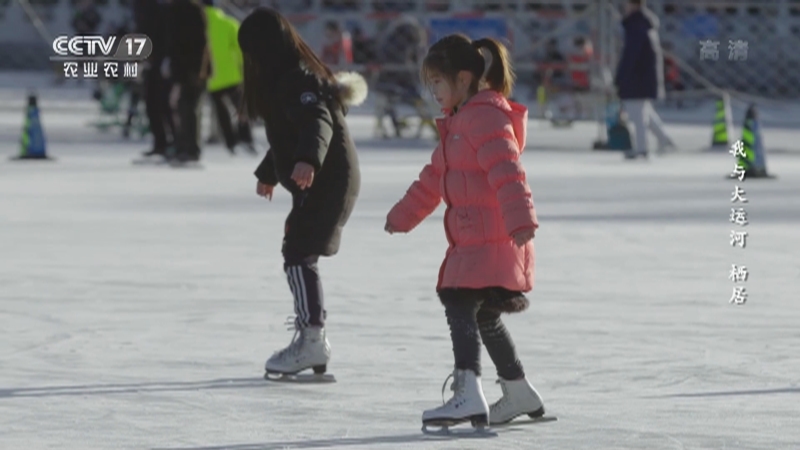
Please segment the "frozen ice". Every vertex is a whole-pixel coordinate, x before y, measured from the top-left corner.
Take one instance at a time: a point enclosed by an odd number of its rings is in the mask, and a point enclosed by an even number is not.
[[[349,118],[359,146],[363,177],[362,195],[345,233],[340,255],[321,261],[333,355],[329,369],[339,382],[321,385],[274,384],[262,380],[264,360],[293,337],[282,325],[293,309],[280,258],[281,235],[290,197],[280,189],[271,203],[255,195],[255,157],[230,157],[220,145],[205,148],[203,171],[131,165],[131,160],[149,144],[98,133],[84,125],[98,113],[81,89],[67,87],[42,100],[42,115],[53,163],[14,163],[4,157],[16,154],[25,92],[19,88],[0,92],[0,341],[0,448],[5,449],[340,449],[797,449],[800,445],[800,352],[800,257],[800,158],[797,129],[764,127],[768,168],[779,177],[773,180],[745,180],[748,241],[746,248],[731,247],[730,197],[734,182],[728,178],[733,156],[695,151],[711,141],[710,121],[664,121],[682,151],[645,161],[625,162],[618,153],[589,151],[597,126],[586,122],[561,130],[531,120],[528,149],[523,156],[541,224],[536,236],[536,283],[529,312],[506,318],[528,376],[558,422],[502,428],[497,438],[476,441],[429,437],[420,432],[422,410],[439,404],[441,384],[453,366],[447,323],[433,289],[445,248],[441,208],[409,235],[387,235],[383,230],[385,215],[429,159],[432,141],[386,142],[371,139],[372,119],[361,109]],[[729,277],[732,265],[748,267],[746,304],[729,303],[735,283]],[[489,355],[483,354],[483,385],[490,402],[500,395]]]

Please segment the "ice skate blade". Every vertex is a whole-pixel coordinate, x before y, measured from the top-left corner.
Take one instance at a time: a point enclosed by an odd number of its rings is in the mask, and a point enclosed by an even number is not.
[[[203,169],[204,167],[199,161],[181,162],[171,161],[167,164],[172,168],[179,169]]]
[[[335,383],[336,381],[335,377],[331,374],[318,374],[314,373],[306,374],[286,374],[266,372],[264,376],[265,380],[276,382],[297,383],[319,384],[330,383]]]
[[[491,428],[500,428],[513,426],[518,425],[529,425],[541,423],[552,422],[559,420],[556,416],[540,416],[538,417],[527,417],[523,419],[516,420],[512,420],[508,422],[497,424],[491,424]]]
[[[497,433],[483,426],[479,426],[474,428],[451,428],[451,425],[423,424],[422,429],[421,428],[423,434],[433,436],[467,438],[483,438],[498,437]]]
[[[487,428],[487,414],[479,414],[473,416],[456,419],[433,419],[423,421],[422,432],[425,434],[445,436],[474,437],[492,437],[498,435]],[[452,427],[470,422],[472,428],[459,428],[453,429]]]
[[[136,159],[132,160],[132,164],[140,166],[164,166],[168,165],[168,160],[161,158],[157,159],[153,158],[151,159]]]

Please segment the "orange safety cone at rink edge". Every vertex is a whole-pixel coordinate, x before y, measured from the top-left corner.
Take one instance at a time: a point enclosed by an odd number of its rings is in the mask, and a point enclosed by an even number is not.
[[[745,179],[752,178],[776,178],[768,173],[766,165],[766,158],[763,139],[760,128],[757,111],[755,105],[751,104],[747,110],[743,127],[742,138],[742,152],[737,155],[737,163],[745,169]]]
[[[28,103],[20,143],[20,152],[18,156],[12,158],[12,160],[22,161],[27,160],[50,161],[54,160],[47,155],[46,144],[46,140],[40,118],[37,98],[36,94],[30,94],[28,98]]]

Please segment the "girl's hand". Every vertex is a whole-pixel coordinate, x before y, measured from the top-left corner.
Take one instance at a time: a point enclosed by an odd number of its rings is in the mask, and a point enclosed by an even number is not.
[[[384,228],[387,233],[390,234],[390,235],[395,233],[396,231],[387,220],[387,221]]]
[[[302,190],[308,188],[312,185],[314,177],[314,167],[308,163],[302,162],[298,162],[295,166],[291,177]]]
[[[519,247],[521,247],[531,240],[535,237],[535,228],[527,228],[519,230],[512,234],[512,237],[515,243]]]
[[[264,197],[271,201],[273,194],[274,186],[269,185],[258,182],[257,185],[257,195]]]

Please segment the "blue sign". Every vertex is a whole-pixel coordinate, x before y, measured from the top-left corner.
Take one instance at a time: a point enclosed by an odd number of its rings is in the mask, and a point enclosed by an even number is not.
[[[504,43],[508,41],[508,27],[504,18],[435,18],[430,20],[430,43],[431,45],[440,39],[450,34],[461,33],[466,35],[473,40],[489,37],[497,39]]]
[[[709,14],[697,14],[688,18],[682,22],[683,34],[699,39],[712,38],[719,35],[719,23],[717,18]]]

